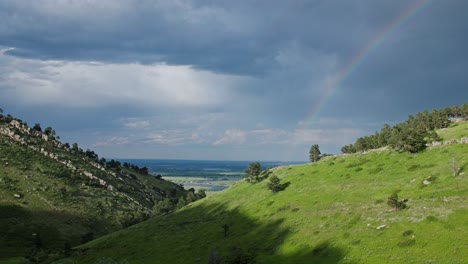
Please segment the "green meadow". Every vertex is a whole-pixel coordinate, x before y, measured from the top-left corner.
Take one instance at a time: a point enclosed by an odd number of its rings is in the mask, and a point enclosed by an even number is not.
[[[244,261],[255,259],[256,263],[458,263],[466,263],[468,254],[468,173],[468,144],[451,144],[432,148],[415,154],[390,150],[377,150],[361,153],[326,157],[318,162],[272,169],[269,174],[279,177],[284,190],[274,193],[267,189],[268,178],[256,184],[239,181],[226,190],[211,195],[172,213],[149,220],[95,240],[74,249],[73,257],[56,263],[150,263],[209,263],[215,259],[224,263],[253,263]],[[443,139],[466,137],[467,123],[459,123],[441,132]],[[387,203],[387,198],[396,191],[400,199],[408,199],[406,210],[394,211]]]

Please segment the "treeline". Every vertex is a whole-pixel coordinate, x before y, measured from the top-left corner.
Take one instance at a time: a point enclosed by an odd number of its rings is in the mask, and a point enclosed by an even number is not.
[[[464,103],[461,107],[457,106],[449,107],[439,110],[434,109],[430,112],[426,111],[422,112],[418,112],[415,116],[410,115],[406,121],[392,126],[385,124],[381,130],[373,135],[366,136],[358,138],[354,144],[346,145],[341,148],[342,153],[352,153],[370,150],[388,146],[400,151],[406,151],[414,153],[425,149],[426,143],[440,140],[435,130],[448,127],[452,118],[461,118],[468,119],[468,103]]]

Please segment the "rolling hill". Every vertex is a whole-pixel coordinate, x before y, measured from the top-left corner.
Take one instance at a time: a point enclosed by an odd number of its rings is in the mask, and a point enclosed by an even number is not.
[[[280,179],[284,190],[274,193],[267,189],[268,180],[253,184],[242,180],[226,190],[212,195],[167,215],[149,220],[92,241],[74,249],[73,257],[61,260],[55,263],[277,263],[466,263],[468,252],[468,180],[466,172],[468,165],[468,123],[460,122],[437,132],[445,140],[417,153],[400,152],[384,148],[359,153],[330,156],[314,163],[270,169],[266,174],[275,175]],[[395,210],[387,204],[388,199],[395,192],[400,199],[407,199],[407,209]]]
[[[80,149],[77,144],[70,145],[59,141],[49,127],[43,132],[38,128],[32,128],[22,121],[11,116],[0,114],[0,263],[16,263],[41,262],[68,254],[70,248],[98,237],[137,223],[149,218],[154,214],[155,205],[164,199],[175,200],[188,194],[181,186],[147,174],[147,170],[128,165],[123,166],[113,160],[107,162],[103,159],[99,160],[93,151]]]

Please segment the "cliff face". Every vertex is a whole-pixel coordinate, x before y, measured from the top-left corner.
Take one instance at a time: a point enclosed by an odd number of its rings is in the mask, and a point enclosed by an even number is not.
[[[7,116],[0,115],[0,238],[0,261],[14,257],[24,257],[39,260],[53,254],[63,254],[64,248],[76,245],[142,221],[152,216],[154,205],[164,199],[175,199],[186,195],[187,191],[177,185],[117,164],[111,167],[81,149],[72,147],[57,140],[52,133],[47,134],[32,128],[20,120]]]

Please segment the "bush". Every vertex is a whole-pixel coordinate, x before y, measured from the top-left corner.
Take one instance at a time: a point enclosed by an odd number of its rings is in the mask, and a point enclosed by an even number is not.
[[[267,185],[269,190],[270,190],[274,193],[278,192],[282,190],[283,190],[283,186],[281,185],[280,180],[276,175],[272,175],[270,178],[270,182]]]
[[[395,211],[398,211],[406,208],[406,204],[408,200],[409,199],[399,200],[398,199],[398,195],[395,191],[387,200],[387,204],[392,207]]]

